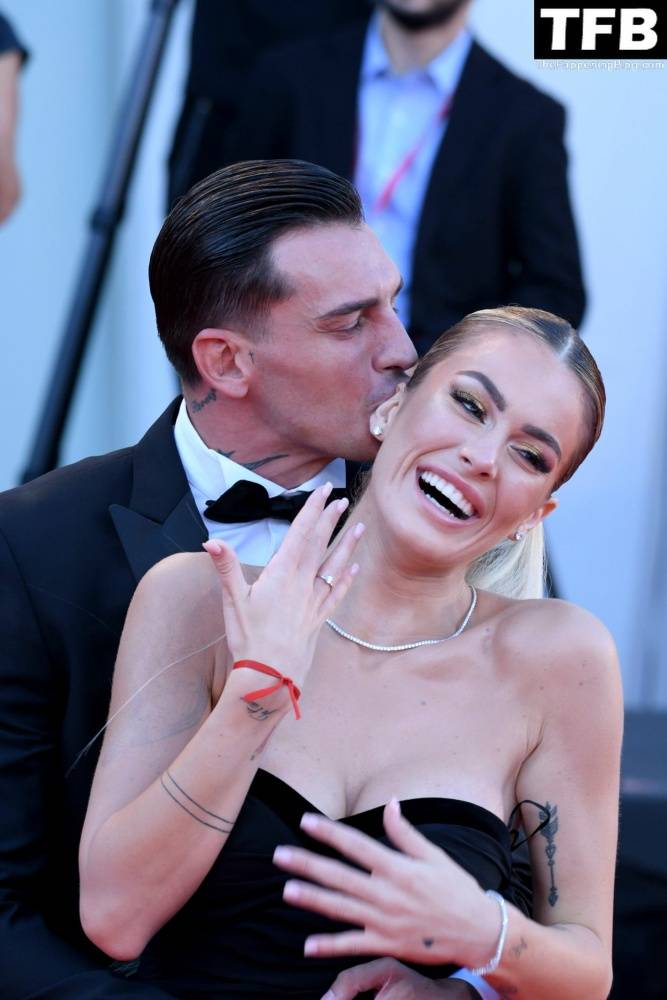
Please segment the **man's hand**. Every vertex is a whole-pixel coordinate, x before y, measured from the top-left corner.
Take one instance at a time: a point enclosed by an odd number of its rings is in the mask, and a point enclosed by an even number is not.
[[[391,958],[383,958],[348,969],[340,974],[322,1000],[352,1000],[362,993],[373,990],[377,991],[375,1000],[470,1000],[479,998],[479,994],[466,982],[458,979],[434,981],[423,977]]]

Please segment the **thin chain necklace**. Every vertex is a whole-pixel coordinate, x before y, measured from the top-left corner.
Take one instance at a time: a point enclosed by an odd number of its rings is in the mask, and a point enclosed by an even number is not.
[[[357,637],[346,631],[331,619],[326,619],[326,624],[340,636],[358,645],[375,651],[388,652],[403,651],[423,646],[438,644],[458,637],[466,628],[474,612],[477,602],[477,590],[470,584],[471,601],[463,620],[454,632],[447,636],[434,639],[425,639],[409,643],[394,645],[384,645],[368,642]]]

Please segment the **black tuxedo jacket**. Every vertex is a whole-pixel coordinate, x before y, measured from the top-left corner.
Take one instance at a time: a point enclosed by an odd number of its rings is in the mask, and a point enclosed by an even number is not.
[[[569,199],[563,138],[565,115],[562,106],[510,71],[474,42],[455,97],[449,123],[435,160],[419,220],[413,260],[411,335],[421,354],[440,333],[470,311],[511,303],[541,307],[561,315],[579,326],[585,302],[576,234]],[[322,40],[300,43],[264,56],[251,80],[248,96],[231,149],[231,159],[295,157],[319,163],[346,177],[353,175],[356,138],[357,95],[366,25],[353,25]]]
[[[155,1000],[167,996],[157,989],[112,975],[104,968],[111,964],[84,939],[78,920],[77,848],[100,742],[76,763],[78,754],[106,721],[114,662],[127,608],[138,581],[155,562],[178,551],[198,551],[207,534],[190,492],[174,442],[173,427],[179,400],[173,403],[136,446],[61,469],[0,496],[0,999],[7,1000],[34,998],[57,1000],[133,997]]]

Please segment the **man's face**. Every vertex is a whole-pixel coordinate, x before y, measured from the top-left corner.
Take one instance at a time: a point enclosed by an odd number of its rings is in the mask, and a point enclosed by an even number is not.
[[[254,369],[248,393],[258,418],[279,434],[290,454],[367,460],[373,457],[378,446],[369,429],[370,416],[378,403],[389,397],[404,378],[404,371],[416,362],[415,350],[393,307],[401,284],[400,275],[367,225],[327,224],[286,234],[275,242],[272,253],[273,265],[294,290],[289,299],[272,306],[265,325],[266,333],[253,344]]]

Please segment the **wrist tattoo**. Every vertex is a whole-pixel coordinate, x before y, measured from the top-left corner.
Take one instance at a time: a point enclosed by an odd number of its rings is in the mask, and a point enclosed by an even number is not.
[[[526,950],[528,946],[522,935],[519,942],[519,943],[513,946],[509,949],[515,958],[520,958],[522,952]]]
[[[422,942],[425,948],[429,949],[432,948],[435,942],[435,939],[431,938],[424,938],[423,937]]]
[[[190,406],[193,413],[198,413],[209,404],[217,399],[216,389],[211,388],[207,394],[201,400],[191,400]]]
[[[267,709],[257,702],[253,702],[247,703],[247,711],[249,715],[257,721],[266,721],[277,709],[271,710]]]
[[[555,857],[556,853],[555,836],[558,831],[559,826],[558,809],[557,805],[552,805],[547,801],[540,811],[540,820],[544,822],[544,826],[540,830],[540,835],[546,839],[547,845],[545,849],[550,875],[550,886],[548,898],[549,904],[554,907],[559,897],[559,893],[555,883]]]
[[[199,823],[224,834],[228,834],[234,826],[233,822],[209,810],[201,805],[184,790],[167,770],[160,777],[161,786],[173,801],[184,811]],[[214,823],[199,815],[195,809],[216,821]]]

